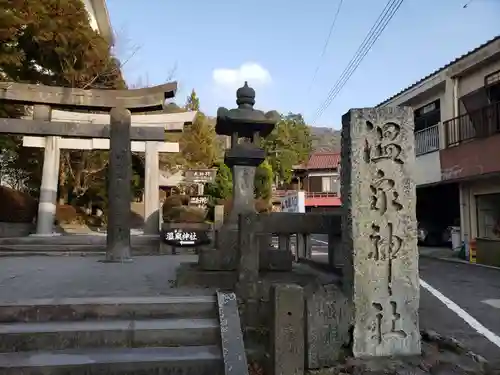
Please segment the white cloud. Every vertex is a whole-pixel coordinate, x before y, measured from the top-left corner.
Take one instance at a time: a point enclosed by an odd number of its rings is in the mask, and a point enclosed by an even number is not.
[[[215,85],[221,88],[234,88],[241,87],[246,80],[251,87],[261,87],[269,84],[272,80],[271,76],[268,70],[261,66],[260,64],[251,62],[243,63],[239,68],[233,69],[221,68],[213,70],[212,77]]]

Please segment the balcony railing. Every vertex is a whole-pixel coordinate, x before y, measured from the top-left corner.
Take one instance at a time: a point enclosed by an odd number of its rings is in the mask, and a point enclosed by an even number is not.
[[[500,102],[497,102],[484,107],[478,110],[473,111],[444,122],[445,140],[445,146],[449,147],[457,145],[465,141],[480,138],[488,137],[500,132]]]
[[[306,199],[307,198],[326,198],[337,197],[340,195],[336,192],[305,192]],[[296,190],[277,190],[273,192],[273,198],[279,198],[284,197],[287,193],[292,192],[296,192]]]
[[[306,198],[325,198],[338,197],[338,193],[336,192],[306,192]]]
[[[415,152],[417,156],[420,155],[438,150],[439,150],[439,124],[437,124],[422,130],[416,131],[415,134]]]

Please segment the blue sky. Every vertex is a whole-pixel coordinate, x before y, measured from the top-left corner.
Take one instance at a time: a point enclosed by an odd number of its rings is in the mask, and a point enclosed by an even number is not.
[[[245,77],[256,90],[256,109],[303,113],[307,121],[312,122],[314,115],[345,68],[386,4],[388,0],[344,0],[335,29],[313,84],[312,82],[329,28],[340,0],[245,0],[107,0],[112,25],[118,35],[116,52],[122,60],[128,60],[123,69],[128,84],[145,83],[152,85],[164,83],[175,67],[173,78],[179,82],[177,103],[182,103],[193,87],[198,93],[203,111],[213,116],[218,106],[235,107],[235,89],[242,85]],[[314,125],[339,128],[341,115],[351,108],[373,106],[458,56],[465,53],[500,33],[500,0],[474,0],[464,9],[467,0],[406,0],[366,57],[340,93]]]

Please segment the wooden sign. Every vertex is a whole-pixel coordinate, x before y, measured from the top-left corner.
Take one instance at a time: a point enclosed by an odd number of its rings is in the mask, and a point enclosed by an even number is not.
[[[185,179],[185,180],[190,181],[196,183],[202,183],[213,182],[216,176],[217,169],[191,169],[191,170],[187,170],[184,175]]]
[[[162,238],[165,243],[172,246],[179,247],[194,247],[198,246],[207,245],[211,242],[206,231],[198,230],[171,229],[168,230],[164,230],[162,234]]]
[[[190,198],[189,205],[192,206],[200,208],[205,210],[206,209],[208,204],[209,198],[208,196],[191,196]]]

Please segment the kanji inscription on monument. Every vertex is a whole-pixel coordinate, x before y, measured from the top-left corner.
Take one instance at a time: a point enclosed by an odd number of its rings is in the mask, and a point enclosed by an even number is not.
[[[416,237],[416,196],[415,185],[412,177],[415,163],[413,116],[411,108],[400,107],[350,110],[343,118],[341,171],[343,204],[347,210],[342,225],[343,245],[351,256],[347,263],[348,291],[354,305],[354,333],[353,352],[358,357],[420,354],[420,338],[418,322],[419,291],[417,242]]]

